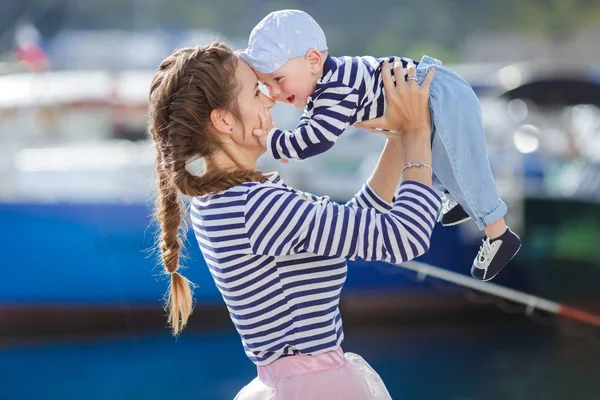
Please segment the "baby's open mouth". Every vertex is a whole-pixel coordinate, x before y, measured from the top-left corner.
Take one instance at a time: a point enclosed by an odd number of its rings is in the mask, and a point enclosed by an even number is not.
[[[295,96],[293,95],[290,96],[285,99],[291,104],[293,104],[295,99]]]

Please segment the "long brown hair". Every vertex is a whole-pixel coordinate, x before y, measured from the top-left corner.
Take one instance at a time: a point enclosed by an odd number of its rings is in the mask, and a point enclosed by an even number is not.
[[[169,322],[175,336],[184,328],[192,311],[192,283],[178,272],[180,253],[182,246],[182,213],[186,209],[180,206],[179,193],[189,196],[198,196],[217,192],[248,181],[263,181],[267,179],[257,170],[240,170],[224,172],[207,172],[200,176],[193,175],[185,167],[190,161],[209,156],[219,149],[220,145],[210,130],[210,114],[213,109],[222,109],[230,111],[239,118],[237,103],[238,86],[235,76],[238,57],[229,47],[221,43],[214,43],[208,46],[180,49],[165,59],[160,65],[151,83],[149,111],[149,128],[156,151],[156,164],[159,191],[156,203],[155,216],[161,228],[158,246],[160,250],[164,272],[171,275],[166,300]]]

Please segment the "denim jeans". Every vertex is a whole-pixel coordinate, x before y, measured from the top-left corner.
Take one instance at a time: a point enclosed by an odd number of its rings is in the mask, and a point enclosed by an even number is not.
[[[477,97],[470,85],[453,71],[443,66],[440,61],[425,55],[416,67],[418,82],[421,83],[430,67],[435,67],[436,72],[430,88],[430,108],[432,121],[432,150],[433,188],[445,196],[455,199],[473,219],[481,230],[507,213],[507,206],[500,198],[490,167],[487,153],[485,132],[483,128],[481,108]]]

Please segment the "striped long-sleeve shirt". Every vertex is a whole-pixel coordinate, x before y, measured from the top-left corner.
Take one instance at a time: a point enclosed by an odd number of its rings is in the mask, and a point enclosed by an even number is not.
[[[406,58],[389,57],[385,58],[363,57],[334,57],[328,56],[324,64],[323,76],[318,81],[314,92],[308,100],[307,105],[298,125],[294,130],[283,130],[275,128],[268,133],[267,146],[269,153],[276,159],[291,159],[302,160],[324,152],[331,148],[340,135],[350,126],[357,122],[368,120],[382,116],[385,110],[385,99],[381,74],[381,68],[384,61],[389,61],[391,69],[395,61],[400,61],[405,71],[409,64],[418,65],[416,61]],[[395,79],[392,68],[392,79]]]
[[[432,189],[416,182],[403,182],[392,204],[385,202],[367,185],[345,205],[337,204],[327,197],[318,197],[298,191],[286,185],[275,172],[263,183],[252,182],[241,184],[216,194],[194,198],[191,207],[191,218],[197,240],[215,282],[226,304],[233,322],[240,336],[247,356],[257,365],[266,364],[286,355],[316,354],[337,348],[343,340],[342,322],[338,305],[347,270],[346,259],[383,260],[398,264],[427,252],[436,216],[441,205],[440,198]]]

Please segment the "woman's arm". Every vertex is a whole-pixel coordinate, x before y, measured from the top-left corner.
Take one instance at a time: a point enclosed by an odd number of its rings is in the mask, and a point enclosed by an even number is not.
[[[357,207],[337,204],[333,202],[313,202],[288,187],[259,184],[248,193],[244,213],[244,224],[252,253],[262,255],[281,256],[307,252],[330,257],[343,257],[351,259],[380,260],[396,263],[401,263],[424,254],[429,249],[430,239],[437,214],[441,205],[441,200],[431,188],[417,182],[404,182],[401,186],[396,199],[389,213],[381,213],[372,208],[363,209]]]
[[[368,184],[380,198],[387,202],[391,202],[395,196],[399,181],[402,173],[402,169],[405,164],[404,157],[404,150],[402,142],[400,138],[388,138],[375,168],[368,180]]]

